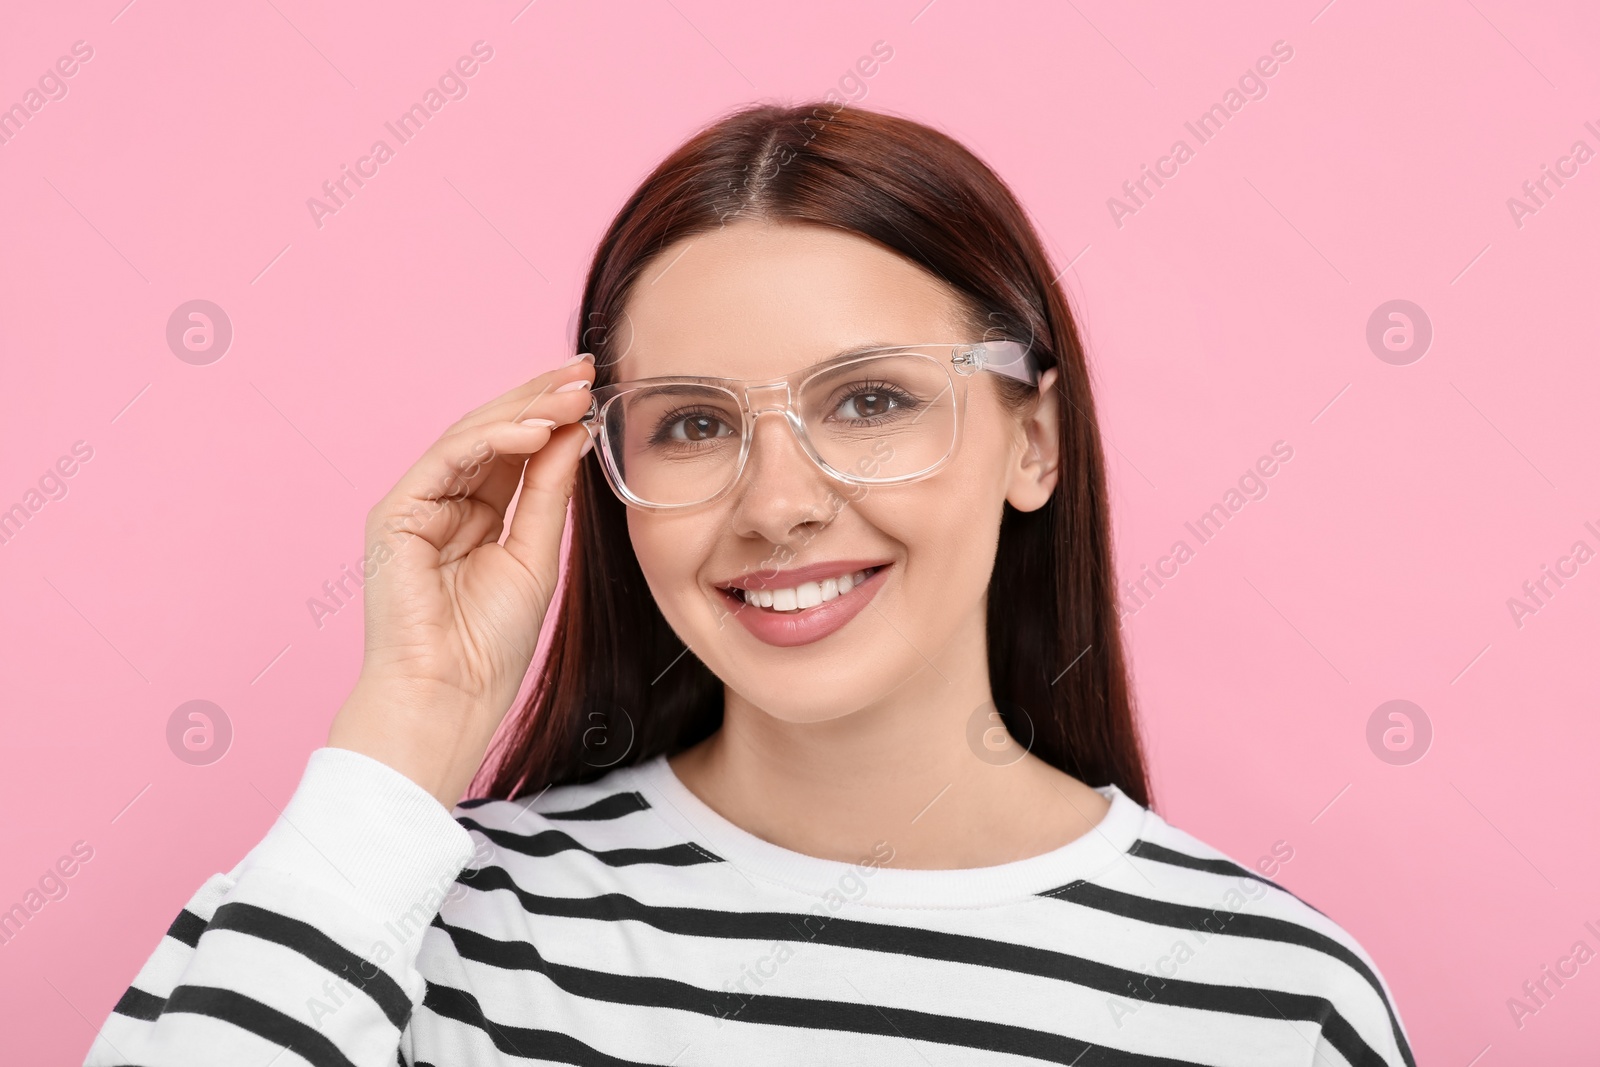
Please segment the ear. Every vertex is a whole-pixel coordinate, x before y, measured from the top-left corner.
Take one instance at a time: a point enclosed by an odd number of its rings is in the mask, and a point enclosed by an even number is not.
[[[1033,511],[1046,505],[1055,489],[1059,475],[1061,418],[1061,408],[1056,386],[1059,376],[1058,367],[1050,367],[1041,376],[1038,389],[1038,398],[1031,413],[1023,419],[1021,424],[1022,450],[1012,461],[1006,501],[1021,511]]]

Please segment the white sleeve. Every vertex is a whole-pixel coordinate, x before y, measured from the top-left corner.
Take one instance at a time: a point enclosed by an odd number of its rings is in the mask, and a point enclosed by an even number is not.
[[[149,1067],[277,1063],[277,1067],[300,1067],[300,1063],[394,1067],[412,1012],[423,999],[425,984],[415,965],[423,936],[473,852],[471,836],[433,796],[389,766],[353,751],[326,747],[313,752],[298,788],[267,834],[233,871],[208,878],[179,914],[112,1012],[88,1053],[84,1067],[137,1063]]]

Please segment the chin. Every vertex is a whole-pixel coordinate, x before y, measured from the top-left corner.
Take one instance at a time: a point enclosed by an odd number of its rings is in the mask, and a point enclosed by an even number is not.
[[[768,718],[784,724],[801,726],[845,719],[861,709],[855,706],[844,706],[821,697],[824,691],[815,682],[815,676],[811,675],[809,684],[787,685],[769,676],[757,683],[748,685],[728,683],[730,689]]]

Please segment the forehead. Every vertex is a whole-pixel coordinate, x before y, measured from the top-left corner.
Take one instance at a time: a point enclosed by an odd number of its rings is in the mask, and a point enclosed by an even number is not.
[[[954,291],[915,264],[870,240],[827,226],[744,219],[714,231],[677,242],[652,259],[635,283],[611,339],[616,381],[671,375],[712,375],[741,379],[773,378],[860,346],[966,340],[961,303]]]

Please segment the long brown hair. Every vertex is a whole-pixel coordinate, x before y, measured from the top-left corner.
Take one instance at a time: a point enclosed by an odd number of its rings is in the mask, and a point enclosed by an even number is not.
[[[1113,784],[1146,807],[1151,801],[1118,627],[1104,460],[1079,332],[1036,233],[1003,181],[959,142],[914,121],[849,105],[746,106],[702,130],[659,164],[622,207],[594,254],[576,324],[573,349],[596,354],[596,386],[613,381],[617,353],[607,353],[633,282],[652,258],[677,241],[717,229],[731,218],[761,218],[828,225],[876,241],[941,278],[965,300],[975,330],[1030,342],[1041,368],[1059,366],[1061,473],[1051,501],[1032,513],[1005,506],[988,597],[987,636],[990,689],[1009,732],[1039,757],[1090,785]],[[530,696],[507,723],[483,772],[489,796],[515,797],[556,784],[592,780],[609,769],[680,751],[714,733],[723,718],[723,684],[676,636],[655,603],[631,548],[624,506],[610,491],[597,462],[585,462],[574,486],[568,565],[546,621],[553,635]],[[1018,410],[1032,400],[1032,390],[996,376],[1005,401]]]

